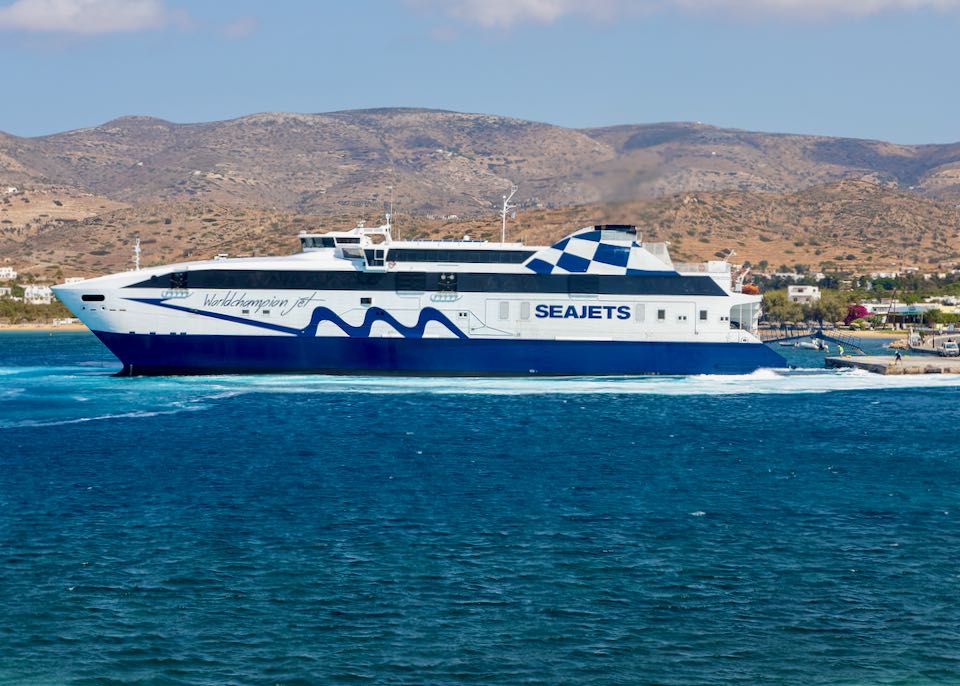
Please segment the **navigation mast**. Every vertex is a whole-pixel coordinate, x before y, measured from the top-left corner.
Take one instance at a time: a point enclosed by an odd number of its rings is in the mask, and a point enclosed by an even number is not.
[[[136,239],[135,244],[133,248],[134,257],[135,271],[140,271],[141,245],[140,237],[138,236]]]
[[[501,243],[505,243],[506,221],[507,213],[511,210],[515,209],[516,205],[511,205],[510,201],[519,188],[515,184],[511,186],[511,191],[509,195],[503,195],[503,204],[501,212],[502,220],[502,224]]]

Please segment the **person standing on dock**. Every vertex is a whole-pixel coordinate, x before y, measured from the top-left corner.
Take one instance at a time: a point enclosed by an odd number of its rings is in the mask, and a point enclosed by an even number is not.
[[[902,364],[902,357],[901,353],[898,349],[895,356],[895,364]]]
[[[843,344],[838,344],[838,352],[840,357],[844,357],[845,356]]]

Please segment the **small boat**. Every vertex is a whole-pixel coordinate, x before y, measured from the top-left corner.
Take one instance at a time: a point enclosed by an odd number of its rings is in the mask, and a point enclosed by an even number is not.
[[[801,341],[796,344],[796,347],[804,349],[815,350],[821,351],[828,352],[829,350],[825,343],[820,340],[812,340],[810,341]]]

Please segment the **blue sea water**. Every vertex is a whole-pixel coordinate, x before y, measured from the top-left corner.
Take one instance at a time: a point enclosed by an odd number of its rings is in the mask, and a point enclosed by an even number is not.
[[[810,369],[725,377],[629,379],[393,379],[306,377],[117,378],[115,361],[90,334],[0,333],[0,684],[935,684],[960,683],[960,454],[957,435],[960,376],[888,377]],[[822,354],[790,350],[796,364],[822,366]]]

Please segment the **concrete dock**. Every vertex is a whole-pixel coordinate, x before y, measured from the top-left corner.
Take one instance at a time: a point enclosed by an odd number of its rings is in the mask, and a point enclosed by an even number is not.
[[[922,356],[905,356],[898,362],[894,356],[860,356],[826,357],[826,364],[827,368],[851,368],[867,370],[874,373],[887,375],[924,374],[960,374],[960,358],[955,357],[951,358],[920,355]]]

